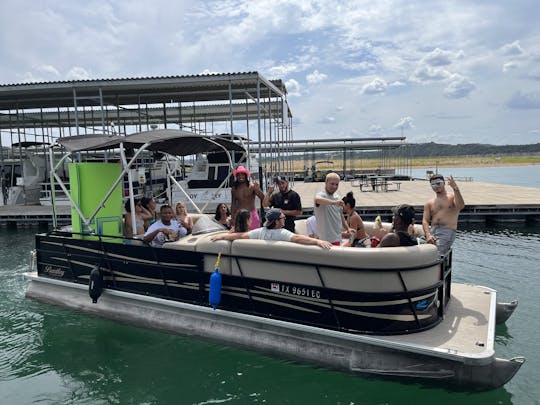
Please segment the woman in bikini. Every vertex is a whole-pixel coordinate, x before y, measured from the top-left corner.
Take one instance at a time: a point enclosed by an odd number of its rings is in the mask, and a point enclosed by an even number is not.
[[[371,247],[371,241],[369,236],[366,232],[363,222],[359,214],[355,210],[355,200],[352,192],[348,192],[346,196],[342,199],[344,203],[343,210],[344,214],[347,215],[347,220],[348,228],[354,230],[354,232],[349,232],[347,231],[342,233],[342,238],[350,239],[342,245],[344,246],[361,247]]]
[[[157,215],[156,210],[157,204],[153,198],[147,198],[145,197],[140,200],[141,205],[143,209],[144,229],[147,230],[151,225],[157,221]]]
[[[131,238],[144,235],[145,231],[143,213],[143,209],[139,200],[134,200],[135,208],[135,223],[136,229],[133,233],[133,214],[131,213],[131,209],[130,200],[128,199],[125,204],[124,229],[124,236],[127,238]]]
[[[176,220],[178,221],[179,225],[183,227],[187,230],[187,234],[190,234],[192,230],[193,226],[193,221],[191,217],[187,212],[186,208],[184,203],[180,202],[179,201],[176,205]]]
[[[230,229],[232,225],[231,226],[231,221],[230,212],[228,206],[224,203],[220,203],[216,208],[216,210],[214,218],[217,222],[224,226],[226,229]]]

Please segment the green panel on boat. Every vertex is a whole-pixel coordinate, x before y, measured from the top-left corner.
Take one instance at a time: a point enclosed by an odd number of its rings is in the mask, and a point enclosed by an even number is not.
[[[69,168],[70,190],[75,203],[80,207],[82,213],[86,218],[90,217],[111,188],[121,172],[121,165],[116,163],[70,163]],[[100,209],[91,223],[93,229],[97,235],[122,236],[122,190],[120,182]],[[71,211],[72,227],[74,233],[89,233],[88,228],[80,217],[76,209],[72,207]],[[121,242],[120,238],[111,240]],[[84,237],[94,239],[96,237]]]

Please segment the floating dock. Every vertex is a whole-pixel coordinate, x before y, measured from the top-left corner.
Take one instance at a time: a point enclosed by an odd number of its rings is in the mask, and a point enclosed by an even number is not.
[[[479,182],[460,182],[459,186],[465,201],[465,206],[460,215],[459,222],[529,222],[540,221],[540,188],[523,187]],[[378,192],[367,189],[360,189],[358,182],[341,181],[338,192],[342,196],[352,190],[356,200],[357,210],[365,220],[373,220],[377,215],[381,215],[383,221],[391,221],[391,208],[397,205],[406,203],[415,207],[417,214],[416,220],[420,223],[424,203],[435,196],[427,181],[399,181],[399,191],[394,183],[393,191],[382,191]],[[0,206],[0,226],[52,226],[52,206]],[[296,182],[291,184],[292,188],[300,194],[305,217],[313,213],[313,199],[315,194],[324,188],[324,182]],[[70,208],[66,206],[58,206],[57,211],[58,225],[68,225],[71,221]]]
[[[465,202],[465,208],[460,212],[459,222],[517,222],[540,221],[540,188],[514,186],[481,182],[457,182]],[[356,209],[365,220],[373,220],[377,215],[381,215],[383,221],[391,221],[391,208],[400,204],[408,204],[415,207],[417,224],[421,219],[424,203],[435,196],[435,194],[427,181],[421,180],[414,181],[392,181],[392,191],[381,191],[377,192],[370,189],[360,188],[358,182],[340,182],[338,193],[343,197],[348,191],[353,191],[356,202]],[[311,214],[313,210],[313,198],[316,193],[324,189],[324,182],[310,183],[297,182],[292,187],[300,194],[305,215]],[[448,185],[447,191],[451,191]]]

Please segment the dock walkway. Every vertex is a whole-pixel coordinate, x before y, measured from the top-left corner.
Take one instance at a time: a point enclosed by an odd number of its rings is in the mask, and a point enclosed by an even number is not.
[[[479,182],[458,182],[459,186],[466,205],[460,216],[460,222],[513,222],[540,221],[540,188],[523,187]],[[392,191],[372,191],[367,188],[360,189],[355,182],[341,181],[338,192],[343,197],[348,191],[353,191],[359,213],[366,220],[373,220],[377,215],[381,215],[383,221],[391,221],[391,207],[405,203],[414,206],[417,212],[417,222],[421,221],[421,217],[424,203],[435,195],[427,181],[400,181],[399,191],[395,186]],[[0,206],[0,226],[5,226],[11,224],[19,226],[52,225],[52,206]],[[295,182],[291,187],[300,194],[305,217],[313,213],[313,199],[315,194],[324,188],[324,183],[320,182],[311,183]],[[69,207],[61,206],[57,208],[59,225],[69,224],[71,219]]]
[[[523,187],[481,182],[457,182],[465,201],[465,206],[460,215],[460,222],[513,221],[519,222],[531,220],[540,220],[540,188]],[[368,220],[373,220],[375,216],[380,215],[386,220],[390,220],[392,207],[404,203],[414,206],[417,212],[417,223],[421,218],[424,203],[435,195],[427,181],[418,180],[416,181],[400,181],[399,191],[395,188],[391,191],[372,191],[367,188],[360,189],[355,182],[340,182],[338,193],[343,197],[348,191],[353,191],[358,211],[362,217]],[[310,214],[313,210],[313,199],[315,194],[324,188],[324,182],[309,183],[297,182],[291,186],[300,194],[305,214]],[[447,185],[447,191],[451,191]]]

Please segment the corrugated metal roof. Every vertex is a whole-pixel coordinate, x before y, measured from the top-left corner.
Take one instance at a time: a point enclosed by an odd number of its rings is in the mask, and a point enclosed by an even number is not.
[[[19,109],[73,107],[75,94],[77,98],[77,105],[84,106],[94,106],[99,105],[99,95],[101,91],[105,104],[115,105],[120,104],[157,104],[166,102],[202,102],[214,100],[244,99],[248,97],[257,97],[257,84],[261,98],[272,97],[281,97],[286,95],[286,88],[281,80],[267,80],[257,72],[239,72],[207,74],[105,79],[97,79],[62,81],[10,84],[0,84],[0,110]]]

